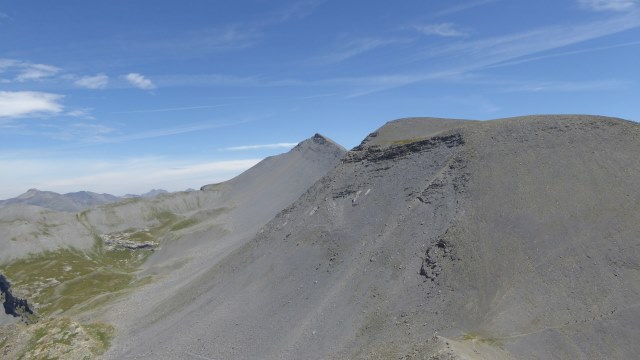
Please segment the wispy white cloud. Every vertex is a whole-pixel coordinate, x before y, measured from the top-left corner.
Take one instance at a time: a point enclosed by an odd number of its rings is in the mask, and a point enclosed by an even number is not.
[[[142,75],[138,73],[130,73],[126,75],[125,74],[125,79],[132,85],[135,87],[146,90],[151,90],[156,88],[155,84],[149,79]]]
[[[254,29],[237,26],[228,26],[228,27],[203,30],[196,34],[196,36],[177,46],[180,47],[197,47],[203,51],[208,52],[212,52],[243,49],[252,46],[260,33]]]
[[[637,0],[578,0],[579,5],[584,8],[589,10],[596,11],[626,11],[631,10],[638,7],[639,1]]]
[[[64,96],[61,95],[41,92],[23,91],[14,92],[8,91],[0,91],[0,118],[13,118],[38,115],[47,114],[56,114],[62,112],[63,107],[60,102]]]
[[[499,64],[488,67],[498,67],[515,65],[529,62],[542,60],[552,58],[568,56],[613,49],[640,45],[640,41],[632,41],[634,42],[629,42],[598,47],[594,47],[576,50],[558,52],[550,54],[520,58],[512,61],[503,62]]]
[[[12,59],[0,59],[0,73],[9,73],[14,75],[13,81],[23,82],[39,80],[57,75],[62,70],[55,66],[44,64],[31,63],[31,62]]]
[[[302,20],[312,14],[316,8],[326,1],[324,0],[301,0],[293,3],[279,13],[274,16],[270,21],[276,23],[281,22]]]
[[[28,132],[23,131],[22,135],[36,135],[40,137],[44,137],[57,140],[70,141],[78,141],[89,142],[95,138],[99,138],[107,134],[111,133],[116,130],[103,124],[83,122],[77,122],[79,123],[63,124],[48,124],[41,129],[37,130],[33,129]]]
[[[314,63],[324,64],[331,63],[336,63],[344,61],[362,54],[368,52],[384,47],[408,42],[411,40],[405,39],[379,38],[365,38],[361,39],[355,39],[344,42],[343,40],[338,50],[327,55],[321,56],[313,60]]]
[[[635,28],[640,27],[640,16],[624,15],[601,21],[572,25],[563,25],[540,28],[525,32],[450,45],[429,52],[429,56],[448,56],[453,55],[464,58],[470,68],[478,68],[534,54],[567,46],[610,35]]]
[[[291,148],[297,145],[297,143],[275,143],[271,144],[246,145],[241,146],[227,147],[220,150],[233,151],[256,150],[268,149]]]
[[[425,35],[433,35],[445,37],[460,37],[469,35],[468,31],[460,28],[452,23],[438,23],[440,24],[435,24],[419,25],[412,27],[416,30]]]
[[[3,72],[12,67],[18,66],[22,63],[20,61],[12,59],[0,59],[0,72]]]
[[[212,87],[216,86],[227,87],[245,86],[264,87],[275,86],[298,85],[302,83],[294,79],[274,80],[270,80],[265,78],[249,76],[249,77],[220,74],[177,74],[171,75],[158,76],[156,81],[160,87],[193,86],[197,86]]]
[[[0,12],[0,20],[4,19],[8,19],[10,18],[9,15],[3,12]]]
[[[113,112],[116,114],[125,114],[146,113],[169,112],[178,111],[195,110],[204,109],[217,108],[225,105],[204,105],[202,106],[176,107],[172,108],[149,109],[143,110],[135,110],[125,111]]]
[[[347,97],[357,97],[394,88],[427,81],[438,80],[458,80],[472,73],[491,67],[500,66],[549,51],[607,36],[640,27],[640,16],[634,13],[630,13],[592,22],[568,25],[561,25],[538,28],[524,32],[469,41],[464,41],[429,49],[421,54],[417,54],[414,58],[408,59],[406,63],[417,63],[427,60],[442,64],[438,66],[431,66],[431,71],[418,71],[411,73],[336,79],[330,80],[339,83],[348,83],[356,89]]]
[[[16,78],[17,81],[22,82],[28,81],[37,80],[44,78],[53,76],[59,73],[60,69],[54,66],[43,64],[24,64],[22,70]]]
[[[325,80],[319,83],[328,84],[338,84],[347,85],[355,89],[347,95],[347,98],[355,98],[390,89],[409,85],[426,81],[448,79],[452,79],[460,76],[460,72],[457,70],[450,71],[447,70],[443,71],[438,71],[422,73],[406,74],[385,75],[361,77],[347,78],[340,78]]]
[[[291,2],[286,6],[275,12],[266,14],[263,18],[251,21],[241,22],[194,31],[189,31],[161,41],[142,44],[143,49],[166,50],[182,55],[191,54],[213,53],[235,51],[252,47],[262,39],[268,28],[288,22],[301,20],[311,15],[326,0],[299,0]]]
[[[233,126],[250,122],[255,120],[247,120],[242,121],[219,123],[192,124],[180,127],[157,129],[143,132],[126,134],[124,135],[116,135],[108,137],[98,137],[89,141],[92,143],[98,143],[102,144],[117,143],[161,137],[176,135],[200,131]]]
[[[109,77],[104,74],[98,74],[94,76],[87,76],[79,78],[75,82],[76,85],[84,88],[93,89],[103,89],[107,87],[109,81]]]
[[[86,108],[78,108],[80,109],[76,109],[65,112],[64,115],[72,117],[88,119],[95,119],[91,114],[92,109]]]
[[[601,80],[579,81],[560,81],[538,82],[533,82],[506,87],[502,90],[509,92],[576,92],[605,91],[627,89],[633,82],[626,80],[617,80]]]
[[[481,6],[497,2],[502,0],[475,0],[477,1],[472,1],[454,6],[447,8],[435,13],[436,16],[442,16],[449,15],[472,9]]]
[[[260,29],[246,25],[237,24],[190,31],[157,41],[147,42],[140,47],[147,51],[163,51],[168,52],[168,57],[172,54],[181,54],[185,55],[200,54],[206,54],[239,50],[253,46],[263,33]]]

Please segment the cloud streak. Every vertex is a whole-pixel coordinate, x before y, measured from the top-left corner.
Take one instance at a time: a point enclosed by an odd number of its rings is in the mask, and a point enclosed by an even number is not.
[[[24,82],[40,80],[57,75],[62,70],[55,66],[44,64],[31,63],[31,62],[12,59],[0,59],[0,73],[9,73],[13,75],[13,81]]]
[[[280,13],[272,18],[270,22],[273,23],[278,23],[290,21],[298,21],[303,19],[307,17],[312,14],[314,10],[326,1],[324,0],[302,0],[295,2],[285,9]]]
[[[414,26],[414,29],[418,31],[424,35],[433,35],[445,37],[458,37],[469,36],[468,32],[458,27],[452,23],[441,23],[437,24],[433,24],[423,25]]]
[[[515,34],[459,43],[430,51],[426,56],[430,57],[437,56],[452,56],[463,57],[469,60],[468,66],[474,68],[483,67],[505,61],[512,60],[517,58],[563,47],[610,35],[635,28],[640,27],[640,17],[633,15],[627,15],[596,22],[574,25],[552,26]]]
[[[365,38],[363,39],[356,39],[348,41],[340,46],[340,49],[333,53],[326,55],[320,57],[313,61],[322,64],[330,64],[342,62],[357,56],[380,48],[398,44],[410,42],[408,39],[396,39],[374,38]]]
[[[125,79],[133,86],[140,89],[147,90],[151,90],[156,88],[155,84],[149,79],[142,75],[138,73],[130,73],[126,75],[125,74]]]
[[[180,111],[195,110],[204,109],[217,108],[225,105],[204,105],[202,106],[176,107],[172,108],[149,109],[145,110],[137,110],[125,111],[113,112],[116,114],[125,114],[146,113],[152,113],[167,112]]]
[[[439,69],[433,65],[434,70],[429,72],[417,72],[410,74],[396,74],[381,76],[373,76],[351,79],[357,89],[347,97],[357,97],[394,88],[431,80],[456,80],[464,77],[472,72],[513,63],[530,56],[622,32],[640,27],[640,17],[636,12],[590,23],[550,26],[519,33],[470,41],[460,42],[435,48],[431,48],[409,60],[408,63],[417,63],[429,60],[442,63]],[[348,79],[338,79],[343,82]]]
[[[559,81],[539,82],[510,86],[504,89],[504,91],[509,92],[578,92],[601,91],[619,90],[627,88],[633,83],[627,80],[593,80],[591,81],[583,81],[565,82]]]
[[[86,76],[79,79],[74,82],[78,86],[89,89],[103,89],[107,87],[109,80],[108,76],[103,74],[98,74],[94,76]]]
[[[255,120],[247,120],[243,121],[223,123],[195,124],[181,127],[160,129],[143,132],[109,137],[98,137],[89,141],[92,143],[103,144],[118,143],[130,141],[139,140],[162,137],[182,134],[212,129],[228,127],[250,122]]]
[[[63,111],[63,107],[60,103],[63,97],[62,95],[41,92],[23,91],[14,92],[8,91],[0,91],[0,118],[17,118],[21,117],[51,114],[57,114]]]
[[[632,10],[638,6],[639,2],[638,0],[578,0],[578,4],[583,8],[588,10],[600,12],[605,11],[618,11],[616,12]]]
[[[501,63],[492,67],[510,66],[524,63],[552,58],[568,56],[613,49],[640,45],[640,41],[636,41],[632,42],[622,43],[608,46],[596,47],[576,50],[560,52],[556,53],[522,58],[511,61]]]
[[[437,16],[442,16],[449,15],[465,11],[481,6],[497,2],[502,0],[476,0],[478,1],[473,1],[444,9],[434,14]]]

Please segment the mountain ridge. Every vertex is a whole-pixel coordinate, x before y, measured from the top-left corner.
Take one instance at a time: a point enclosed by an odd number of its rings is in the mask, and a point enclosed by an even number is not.
[[[135,328],[135,338],[122,339],[109,355],[175,358],[187,353],[214,358],[334,358],[394,358],[424,354],[424,358],[553,358],[553,354],[563,353],[563,358],[632,356],[640,350],[632,340],[636,332],[625,324],[640,317],[634,306],[639,274],[627,267],[640,263],[634,235],[640,232],[633,215],[639,213],[637,187],[640,180],[638,158],[640,129],[637,124],[609,118],[561,115],[456,124],[434,132],[430,123],[419,131],[396,131],[400,121],[379,129],[383,142],[353,148],[333,169],[259,231],[257,238],[181,286],[177,294],[190,294],[194,300],[180,303],[180,311],[165,314]],[[612,248],[603,254],[607,236],[613,236],[623,251]],[[150,312],[166,311],[174,300],[169,297]],[[624,308],[624,319],[611,315]],[[617,220],[617,231],[606,224]],[[575,295],[568,296],[565,289],[574,289]],[[598,205],[607,211],[593,212]],[[591,213],[602,216],[596,222]]]
[[[97,206],[116,202],[131,198],[150,198],[167,193],[167,190],[158,189],[154,189],[146,193],[139,195],[128,194],[121,197],[105,193],[97,193],[89,191],[80,191],[61,194],[53,191],[42,191],[35,188],[31,188],[26,192],[14,198],[4,200],[0,200],[0,206],[19,205],[28,205],[37,206],[52,210],[64,212],[79,212]]]

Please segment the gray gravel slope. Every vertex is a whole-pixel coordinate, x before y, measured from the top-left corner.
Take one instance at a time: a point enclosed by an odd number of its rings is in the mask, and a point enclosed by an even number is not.
[[[634,123],[608,117],[572,116],[537,116],[481,122],[456,121],[447,126],[441,119],[412,119],[413,125],[393,121],[346,155],[337,166],[261,229],[255,239],[228,252],[213,252],[187,278],[181,277],[161,300],[141,296],[134,320],[110,355],[114,358],[201,358],[224,359],[427,358],[517,358],[534,359],[633,358],[639,351],[640,235],[640,127]]]
[[[231,253],[242,247],[255,236],[259,229],[281,210],[289,205],[332,168],[337,165],[346,150],[323,136],[317,135],[302,142],[288,153],[268,158],[234,179],[224,183],[204,186],[201,192],[192,192],[182,196],[183,200],[192,196],[205,197],[199,199],[199,206],[188,216],[202,219],[201,223],[164,242],[161,248],[147,262],[141,275],[153,274],[157,280],[131,296],[115,304],[101,316],[104,321],[115,323],[119,328],[119,334],[108,357],[121,358],[131,345],[131,340],[149,334],[153,339],[156,326],[164,326],[169,317],[184,310],[193,295],[183,288],[191,280],[203,275],[212,265],[223,261]],[[124,216],[112,219],[114,223],[130,217],[135,221],[134,210],[127,210]],[[104,221],[105,228],[112,228],[111,220]],[[94,218],[89,215],[92,223],[101,223]],[[210,213],[216,209],[225,209],[221,212]]]

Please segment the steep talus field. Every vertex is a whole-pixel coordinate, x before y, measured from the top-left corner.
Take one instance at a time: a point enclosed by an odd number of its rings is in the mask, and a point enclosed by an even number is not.
[[[139,299],[139,310],[107,357],[112,358],[354,359],[537,359],[632,358],[640,352],[640,309],[638,302],[640,287],[640,172],[640,126],[613,118],[577,116],[536,116],[483,122],[412,119],[388,123],[343,157],[341,162],[294,202],[263,227],[252,241],[197,265],[203,267],[174,283],[169,295],[155,300],[150,292]]]
[[[637,124],[611,118],[574,116],[570,117],[539,117],[494,121],[472,132],[469,140],[475,161],[470,162],[467,205],[455,228],[460,235],[452,241],[456,255],[465,261],[464,271],[443,271],[447,285],[452,286],[451,317],[471,332],[495,339],[521,358],[634,358],[640,351],[638,342],[640,313],[638,302],[640,290],[640,192],[640,159],[636,155],[640,149],[640,128]]]

